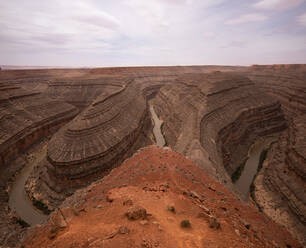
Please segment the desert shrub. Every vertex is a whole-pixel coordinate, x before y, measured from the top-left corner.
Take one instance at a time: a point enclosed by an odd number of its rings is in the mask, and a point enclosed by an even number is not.
[[[189,228],[191,225],[189,220],[182,220],[181,223],[181,227],[184,228]]]

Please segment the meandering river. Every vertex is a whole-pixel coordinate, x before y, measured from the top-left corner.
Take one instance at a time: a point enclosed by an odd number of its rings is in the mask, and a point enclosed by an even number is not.
[[[24,185],[32,170],[43,158],[46,154],[47,146],[45,145],[41,150],[35,153],[34,159],[27,164],[22,170],[17,177],[13,185],[10,193],[9,204],[10,208],[16,211],[16,212],[20,218],[28,223],[28,224],[33,225],[39,224],[45,221],[49,217],[43,214],[39,211],[33,206],[24,189]],[[253,178],[257,172],[260,156],[261,152],[271,143],[276,139],[274,138],[268,138],[263,141],[257,142],[252,146],[249,152],[249,157],[246,163],[243,171],[240,177],[235,184],[237,188],[242,194],[245,199],[248,199],[250,186],[252,182]],[[157,146],[163,147],[166,143],[163,135],[161,131],[161,126],[163,122],[158,117],[156,113],[152,104],[150,104],[150,110],[151,114],[154,124],[153,132],[156,142]]]
[[[163,122],[163,121],[160,120],[157,115],[152,104],[150,104],[150,109],[151,115],[153,119],[154,123],[153,134],[154,134],[157,146],[162,147],[166,144],[164,137],[161,131],[161,126]]]
[[[24,186],[26,181],[35,165],[39,163],[42,160],[46,153],[46,144],[41,150],[35,153],[33,160],[26,164],[26,165],[20,172],[16,178],[11,190],[9,200],[9,205],[11,209],[15,210],[15,211],[19,217],[30,225],[34,225],[39,224],[46,220],[48,216],[43,214],[33,206],[25,191]]]
[[[14,183],[10,192],[9,203],[10,208],[14,210],[20,218],[26,222],[30,225],[34,225],[39,224],[45,221],[48,217],[35,208],[25,192],[24,186],[30,174],[33,169],[43,158],[46,154],[47,147],[46,145],[40,150],[34,153],[34,159],[28,163],[26,165],[20,172],[16,178]],[[150,105],[150,110],[151,114],[154,124],[153,133],[155,137],[156,143],[158,146],[163,147],[166,143],[163,135],[161,131],[161,126],[163,122],[160,120],[155,112],[153,105]]]
[[[260,141],[256,142],[250,149],[249,152],[249,156],[239,179],[236,181],[235,185],[237,188],[241,193],[245,200],[247,200],[249,196],[250,187],[252,183],[254,176],[256,175],[259,163],[260,156],[263,150],[267,148],[274,140],[275,142],[275,138],[267,138],[267,139]]]

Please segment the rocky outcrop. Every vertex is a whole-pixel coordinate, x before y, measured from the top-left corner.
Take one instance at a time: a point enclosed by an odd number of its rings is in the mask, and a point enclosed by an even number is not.
[[[162,149],[152,146],[141,149],[119,167],[113,170],[109,175],[85,188],[77,191],[63,203],[59,210],[53,213],[48,223],[35,228],[22,244],[25,248],[36,247],[93,247],[163,247],[167,248],[206,247],[290,247],[294,248],[301,247],[299,243],[291,237],[285,229],[267,218],[252,205],[247,203],[243,203],[227,189],[205,173],[206,172],[180,154],[173,152],[168,148]]]

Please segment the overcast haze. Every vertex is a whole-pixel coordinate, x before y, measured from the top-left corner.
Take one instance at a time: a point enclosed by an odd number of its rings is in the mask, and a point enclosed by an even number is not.
[[[300,0],[158,0],[48,0],[0,0],[0,65],[56,66],[122,66],[145,65],[185,65],[208,64],[238,65],[288,63],[306,63],[306,0]]]

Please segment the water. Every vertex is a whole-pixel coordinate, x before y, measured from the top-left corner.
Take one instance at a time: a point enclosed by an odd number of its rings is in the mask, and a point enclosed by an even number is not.
[[[266,139],[267,140],[257,142],[252,146],[249,152],[249,157],[246,163],[241,175],[237,181],[236,181],[235,185],[242,194],[243,197],[247,200],[249,196],[249,190],[253,180],[254,176],[256,175],[259,163],[260,156],[262,151],[267,148],[267,147],[274,139],[270,138]]]
[[[161,131],[161,126],[163,122],[163,121],[160,120],[155,112],[154,108],[151,104],[150,107],[150,109],[151,115],[154,121],[154,123],[153,134],[154,134],[157,146],[162,147],[166,144],[164,137]]]
[[[46,220],[48,216],[43,214],[36,209],[32,204],[25,191],[24,186],[26,181],[35,165],[40,162],[43,158],[46,152],[46,148],[44,148],[40,154],[32,161],[25,166],[17,177],[13,185],[10,193],[9,204],[10,208],[14,210],[20,218],[26,222],[30,225],[34,225],[39,224]]]

